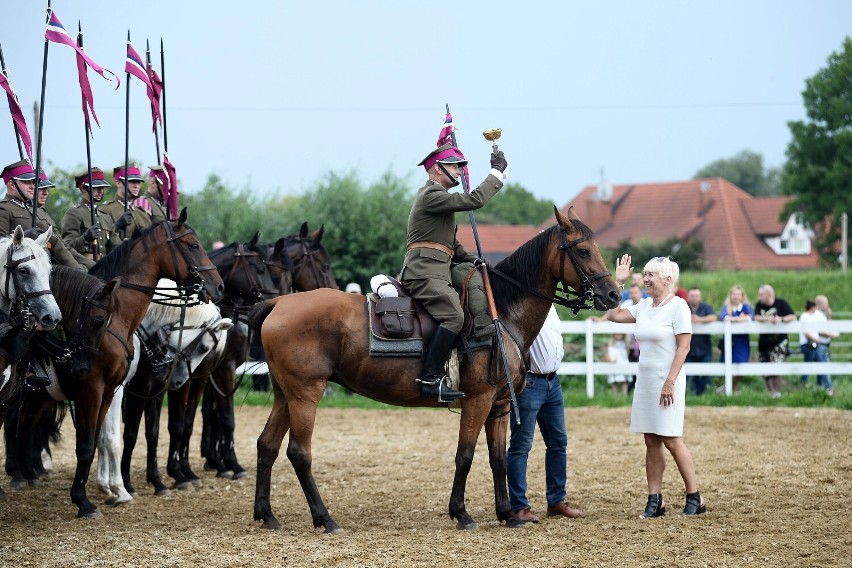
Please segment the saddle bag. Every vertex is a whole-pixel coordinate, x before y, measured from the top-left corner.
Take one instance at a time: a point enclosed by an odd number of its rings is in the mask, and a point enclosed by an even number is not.
[[[413,334],[415,327],[416,310],[412,297],[389,297],[378,299],[376,303],[376,313],[380,316],[381,328],[382,334],[386,337],[396,339],[404,339],[409,337]]]

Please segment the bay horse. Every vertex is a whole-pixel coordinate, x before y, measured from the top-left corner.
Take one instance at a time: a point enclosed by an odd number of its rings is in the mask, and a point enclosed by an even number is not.
[[[277,287],[279,296],[295,292],[314,290],[318,288],[328,288],[339,289],[331,267],[329,255],[322,243],[324,224],[311,234],[308,223],[304,221],[298,233],[279,239],[275,243],[267,246],[267,261],[274,285]]]
[[[287,453],[308,502],[313,525],[333,534],[341,530],[322,500],[313,475],[311,441],[318,405],[329,379],[373,400],[403,406],[439,406],[438,400],[421,400],[416,379],[421,375],[421,358],[374,358],[369,355],[367,312],[363,296],[322,289],[293,296],[284,296],[257,305],[250,315],[250,325],[260,334],[275,385],[272,411],[257,442],[257,475],[253,519],[263,521],[263,528],[277,529],[282,526],[272,511],[270,500],[271,471],[285,434],[290,431]],[[569,209],[567,216],[555,211],[557,225],[545,230],[491,269],[493,294],[504,330],[504,347],[515,389],[519,389],[524,379],[524,363],[530,347],[541,328],[554,297],[558,283],[574,288],[579,296],[593,301],[596,309],[603,310],[618,306],[620,295],[588,227]],[[477,352],[460,365],[462,400],[455,473],[448,513],[460,529],[475,529],[478,525],[465,509],[465,487],[479,433],[485,424],[494,487],[497,518],[513,526],[518,524],[511,511],[506,482],[506,433],[509,417],[499,400],[506,390],[505,374],[497,366],[493,349]]]
[[[91,274],[106,279],[122,276],[117,291],[117,306],[100,346],[103,354],[97,358],[83,380],[60,377],[62,388],[68,399],[74,401],[76,412],[76,444],[77,466],[71,490],[71,500],[78,508],[77,517],[98,518],[102,515],[87,497],[86,485],[94,456],[97,437],[115,390],[127,373],[133,354],[133,336],[143,318],[156,291],[159,279],[164,277],[174,280],[181,288],[182,295],[198,294],[202,301],[209,297],[215,300],[221,297],[224,287],[222,281],[190,226],[186,224],[187,215],[184,207],[176,221],[164,221],[138,232],[104,257],[90,270]]]

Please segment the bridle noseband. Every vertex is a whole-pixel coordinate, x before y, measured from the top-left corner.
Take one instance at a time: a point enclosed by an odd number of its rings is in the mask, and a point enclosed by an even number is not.
[[[13,261],[13,254],[14,244],[11,244],[7,250],[7,259],[4,267],[6,270],[6,275],[3,292],[5,299],[11,303],[10,289],[13,285],[16,297],[15,299],[19,309],[18,312],[24,323],[25,329],[29,329],[32,324],[32,315],[30,308],[29,300],[36,297],[53,294],[50,289],[29,292],[25,291],[16,269],[22,264],[35,260],[36,258],[34,254]]]

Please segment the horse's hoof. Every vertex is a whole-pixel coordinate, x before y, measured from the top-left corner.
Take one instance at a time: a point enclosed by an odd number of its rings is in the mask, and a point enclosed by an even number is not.
[[[115,495],[111,495],[104,500],[104,504],[108,505],[109,506],[113,506],[117,505],[118,497]]]
[[[125,504],[130,503],[134,500],[133,499],[129,494],[125,497],[116,497],[113,501],[112,506],[116,507]]]
[[[202,480],[198,478],[196,478],[189,481],[192,483],[193,487],[197,489],[201,489],[203,486]]]
[[[129,493],[132,498],[137,499],[139,498],[139,496],[137,492],[135,491]]]
[[[325,534],[339,534],[343,532],[343,529],[337,524],[332,522],[328,524],[325,528]]]
[[[43,480],[36,478],[32,479],[27,480],[28,486],[31,488],[39,488],[44,486]]]
[[[215,466],[208,461],[205,461],[203,467],[204,471],[216,471],[217,469]]]
[[[227,471],[218,472],[216,476],[220,478],[229,479],[233,479],[234,477],[234,472],[231,470],[225,470]]]
[[[171,492],[168,488],[165,488],[155,491],[154,496],[161,497],[165,496],[169,496]]]
[[[474,521],[463,523],[460,520],[457,524],[457,529],[467,531],[475,531],[479,529],[478,523]]]
[[[176,489],[180,491],[193,491],[196,489],[195,488],[191,481],[184,481],[186,482],[177,483],[175,486]]]
[[[26,480],[14,480],[14,479],[10,481],[10,490],[15,491],[19,491],[24,490],[30,488]]]
[[[232,478],[234,480],[243,479],[249,477],[249,473],[245,470],[238,473],[235,473]]]
[[[515,518],[507,518],[505,521],[507,528],[516,529],[525,527],[530,524]]]
[[[87,513],[78,513],[78,518],[95,520],[100,519],[104,516],[102,514],[97,508],[92,511]]]
[[[282,528],[281,524],[276,518],[272,517],[273,518],[266,519],[263,523],[261,528],[272,530],[281,530]]]

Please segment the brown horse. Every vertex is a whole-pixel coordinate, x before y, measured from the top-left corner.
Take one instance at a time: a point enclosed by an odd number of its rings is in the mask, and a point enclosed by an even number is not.
[[[122,279],[116,293],[116,308],[100,346],[102,355],[93,362],[87,375],[81,381],[70,377],[60,377],[60,384],[67,398],[74,401],[76,412],[76,444],[77,466],[71,490],[71,501],[78,506],[78,517],[100,518],[100,512],[87,498],[86,485],[96,447],[97,436],[109,408],[113,392],[127,374],[132,355],[133,335],[141,322],[155,293],[159,278],[168,278],[175,281],[185,294],[196,293],[215,300],[221,297],[224,287],[222,281],[192,229],[185,224],[187,211],[183,209],[177,221],[157,223],[132,237],[99,261],[89,272],[106,280],[120,275]]]
[[[281,528],[270,504],[271,471],[285,434],[290,431],[287,453],[307,499],[314,526],[331,533],[341,530],[322,501],[312,473],[311,439],[318,405],[329,379],[371,399],[402,406],[439,406],[439,402],[421,400],[417,381],[422,365],[420,358],[374,358],[369,355],[367,315],[363,297],[325,289],[284,297],[258,304],[250,315],[250,324],[260,332],[271,372],[277,384],[272,411],[257,444],[258,457],[254,516],[266,528]],[[592,300],[599,311],[617,306],[621,298],[589,230],[570,209],[567,217],[556,211],[557,225],[536,236],[492,269],[493,292],[504,329],[504,347],[516,390],[520,388],[524,377],[524,360],[545,319],[559,282],[574,289],[583,297]],[[454,481],[448,511],[460,529],[474,529],[478,525],[465,509],[464,493],[478,435],[485,424],[494,484],[497,519],[515,524],[509,503],[506,481],[506,432],[509,419],[505,412],[506,381],[502,366],[494,363],[501,358],[486,349],[461,363],[461,389],[468,395],[460,401],[462,406]]]

